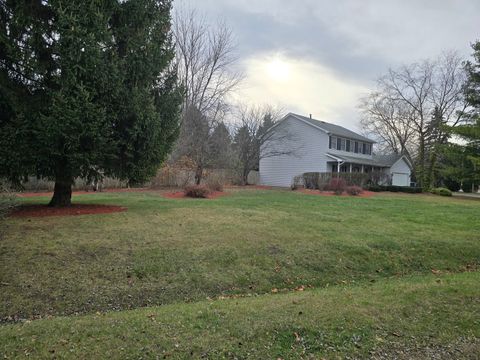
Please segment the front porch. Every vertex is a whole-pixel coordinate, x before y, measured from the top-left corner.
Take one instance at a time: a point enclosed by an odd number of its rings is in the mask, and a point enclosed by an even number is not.
[[[327,155],[331,160],[327,162],[327,171],[333,173],[373,173],[371,172],[385,173],[389,166],[385,164],[379,162],[374,159],[366,157],[353,157],[327,153]]]

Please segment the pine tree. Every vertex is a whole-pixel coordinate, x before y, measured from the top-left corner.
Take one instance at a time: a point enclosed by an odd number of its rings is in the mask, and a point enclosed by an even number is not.
[[[57,0],[20,2],[11,0],[0,2],[0,175],[18,183],[28,174],[55,180],[55,190],[50,206],[68,206],[71,202],[71,188],[75,178],[80,177],[89,179],[112,175],[135,184],[152,176],[169,151],[178,134],[179,106],[182,100],[172,62],[174,55],[170,30],[171,1],[149,0],[122,1],[110,0],[61,1]]]
[[[467,123],[452,129],[453,132],[461,137],[467,142],[466,148],[467,154],[468,152],[467,159],[473,164],[473,172],[470,176],[478,183],[480,180],[480,41],[478,41],[473,45],[474,55],[473,53],[474,60],[466,63],[467,76],[468,76],[465,88],[465,97],[470,109],[467,115]]]

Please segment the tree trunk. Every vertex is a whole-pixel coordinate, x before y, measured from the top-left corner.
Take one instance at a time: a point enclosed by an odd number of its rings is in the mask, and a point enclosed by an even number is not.
[[[244,169],[242,176],[242,185],[247,185],[248,183],[248,175],[249,171],[248,169]]]
[[[424,187],[428,186],[430,184],[427,184],[426,180],[425,163],[425,143],[423,134],[420,135],[419,154],[419,168],[418,170],[421,186]]]
[[[52,198],[48,206],[55,207],[67,207],[71,206],[72,186],[72,181],[64,180],[58,180],[58,178],[55,182],[54,193]]]
[[[196,169],[195,174],[195,183],[196,185],[200,185],[203,175],[203,166],[199,164]]]
[[[428,178],[427,178],[430,189],[435,187],[435,172],[434,172],[437,160],[437,155],[435,149],[434,149],[430,157],[430,159],[428,171]]]

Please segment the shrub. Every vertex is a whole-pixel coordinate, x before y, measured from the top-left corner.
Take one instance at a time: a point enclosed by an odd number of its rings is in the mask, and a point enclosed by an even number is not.
[[[448,190],[450,189],[439,187],[441,188],[435,188],[431,190],[431,194],[432,193],[436,195],[445,196],[452,196],[452,191]]]
[[[186,186],[184,189],[185,196],[193,198],[207,198],[210,193],[210,191],[206,186],[202,185],[189,185],[191,186]]]
[[[328,186],[328,190],[333,191],[336,195],[340,195],[345,191],[346,187],[346,182],[344,179],[340,178],[332,178],[329,183]]]
[[[219,177],[214,177],[210,176],[207,180],[207,181],[206,185],[209,190],[213,192],[217,191],[218,192],[222,192],[224,189],[224,185],[222,181],[221,181]]]
[[[308,189],[319,189],[319,180],[320,174],[317,172],[309,172],[303,174],[303,179],[304,187]]]
[[[373,186],[369,186],[367,190],[375,192],[386,191],[393,192],[414,193],[422,193],[423,189],[420,187],[397,186],[390,185],[371,185]]]
[[[356,196],[362,193],[363,189],[361,187],[357,186],[348,186],[346,189],[346,191],[349,195]]]
[[[291,190],[296,190],[299,188],[303,188],[304,186],[304,179],[303,175],[298,175],[293,178],[291,186]]]

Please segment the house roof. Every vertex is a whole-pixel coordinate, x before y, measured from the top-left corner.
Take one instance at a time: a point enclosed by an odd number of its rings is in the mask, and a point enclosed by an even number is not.
[[[314,119],[293,113],[290,113],[286,116],[290,115],[295,117],[316,127],[319,128],[327,133],[351,139],[363,141],[371,143],[374,143],[374,141],[356,133],[341,126]]]
[[[360,164],[372,166],[385,167],[390,167],[404,156],[399,154],[381,155],[374,155],[370,158],[357,157],[349,156],[327,153],[330,157],[338,159],[345,162],[356,164]]]

